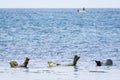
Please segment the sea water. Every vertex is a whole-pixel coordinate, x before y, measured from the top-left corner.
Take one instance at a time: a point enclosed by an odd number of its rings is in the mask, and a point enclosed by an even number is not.
[[[3,8],[5,9],[0,9],[0,79],[5,80],[119,80],[120,68],[120,9],[101,9],[87,9],[87,11],[83,12],[77,12],[77,9],[11,9]],[[47,63],[47,61],[53,61],[59,63],[68,63],[73,61],[74,55],[79,55],[80,57],[79,62],[78,60],[77,66],[73,67],[74,66],[64,67],[61,66],[57,67],[49,67]],[[27,69],[21,68],[10,68],[9,62],[12,60],[15,60],[20,64],[24,63],[25,57],[30,57],[30,61]],[[113,66],[108,66],[96,67],[95,60],[99,60],[103,61],[107,59],[112,59],[114,63]]]

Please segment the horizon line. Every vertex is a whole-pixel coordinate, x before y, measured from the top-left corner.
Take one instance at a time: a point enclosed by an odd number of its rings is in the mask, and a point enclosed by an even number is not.
[[[3,8],[9,9],[9,8],[13,9],[11,8],[16,9],[14,8],[23,9],[21,8],[26,9],[28,8],[29,9],[73,9],[86,8],[87,9],[94,8],[92,9],[97,8],[101,8],[102,9],[109,8],[114,9],[112,8],[117,9],[119,9],[119,7],[0,7],[0,9],[5,9]]]

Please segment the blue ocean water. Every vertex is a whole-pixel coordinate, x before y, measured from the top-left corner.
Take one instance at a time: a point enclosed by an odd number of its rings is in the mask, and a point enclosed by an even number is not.
[[[26,58],[24,57],[30,57],[31,59],[29,65],[29,67],[42,67],[42,68],[47,66],[47,62],[48,60],[52,60],[60,63],[72,61],[74,55],[79,55],[80,59],[78,63],[78,68],[79,70],[79,66],[83,66],[83,68],[87,68],[85,67],[89,65],[95,66],[95,64],[94,60],[104,60],[109,58],[114,60],[114,65],[118,68],[120,68],[120,56],[120,9],[109,9],[105,8],[107,9],[89,9],[85,12],[83,12],[77,13],[77,9],[0,9],[0,61],[1,65],[0,67],[8,67],[9,63],[8,62],[13,59],[18,61],[21,62]],[[66,77],[65,79],[61,79],[63,80],[67,80]],[[75,79],[77,78],[73,78],[73,80]],[[55,79],[58,80],[60,79]]]

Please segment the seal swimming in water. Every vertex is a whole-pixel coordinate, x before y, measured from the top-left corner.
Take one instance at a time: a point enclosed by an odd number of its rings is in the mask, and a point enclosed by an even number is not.
[[[9,63],[11,67],[11,68],[22,67],[27,68],[28,63],[30,59],[31,58],[26,57],[26,58],[23,64],[19,65],[18,65],[17,61],[10,61],[10,63]]]
[[[113,61],[110,59],[108,59],[104,62],[106,63],[99,61],[96,60],[95,63],[96,61],[96,66],[100,66],[104,65],[109,66],[113,65]]]
[[[80,57],[76,55],[75,54],[74,59],[72,63],[64,64],[59,64],[52,61],[48,61],[48,65],[51,67],[56,66],[76,66],[77,62],[78,61]]]

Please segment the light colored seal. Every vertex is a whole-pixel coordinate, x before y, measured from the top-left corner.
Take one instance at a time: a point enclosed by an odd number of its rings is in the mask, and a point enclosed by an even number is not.
[[[18,65],[17,61],[10,61],[10,63],[9,63],[11,67],[12,68],[21,67],[25,67],[26,69],[29,62],[30,58],[26,57],[26,58],[23,64],[19,65]]]
[[[76,66],[77,62],[78,61],[80,57],[76,55],[75,54],[74,59],[72,63],[64,64],[62,64],[56,63],[52,61],[48,61],[48,65],[51,67],[56,66]]]

